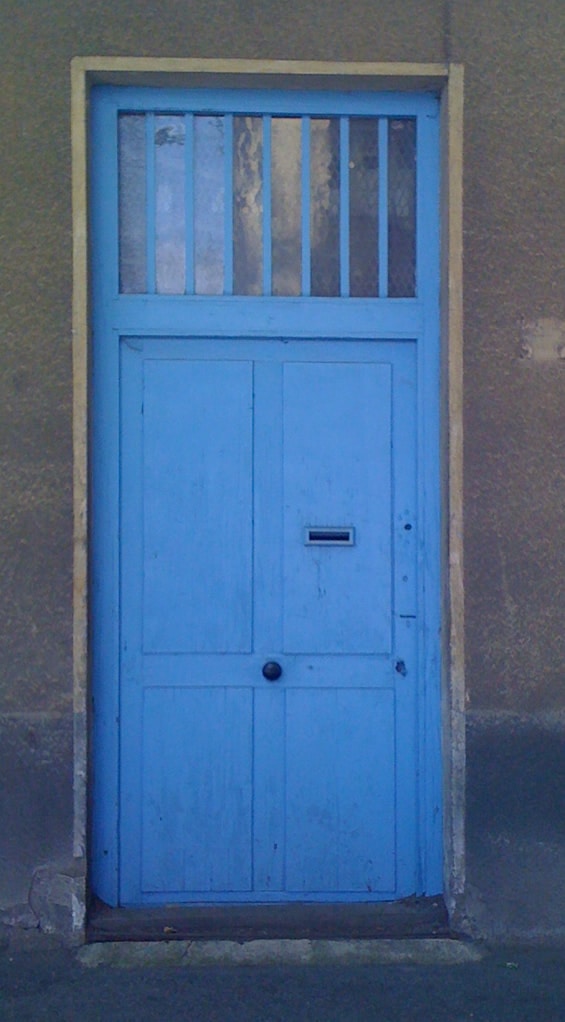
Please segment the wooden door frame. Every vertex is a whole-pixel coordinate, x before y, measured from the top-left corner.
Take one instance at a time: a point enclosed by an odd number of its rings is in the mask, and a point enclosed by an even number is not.
[[[305,88],[376,91],[431,91],[441,96],[441,387],[440,391],[442,532],[441,536],[442,714],[444,894],[453,925],[461,915],[465,880],[465,703],[464,652],[462,356],[463,348],[462,283],[463,67],[455,64],[418,64],[97,57],[76,57],[71,64],[71,102],[73,233],[73,312],[74,584],[73,606],[74,688],[74,851],[77,871],[84,879],[83,896],[73,908],[73,927],[78,940],[84,931],[87,889],[88,783],[89,608],[88,603],[88,392],[91,331],[88,236],[88,113],[90,88],[96,84],[175,87]]]

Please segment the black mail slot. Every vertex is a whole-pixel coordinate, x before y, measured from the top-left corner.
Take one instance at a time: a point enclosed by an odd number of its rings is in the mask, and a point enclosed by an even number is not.
[[[331,545],[350,546],[354,544],[354,528],[350,527],[308,527],[305,531],[306,536],[305,541],[305,545]]]

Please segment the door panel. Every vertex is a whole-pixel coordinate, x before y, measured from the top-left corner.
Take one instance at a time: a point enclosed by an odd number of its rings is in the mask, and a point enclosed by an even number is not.
[[[194,361],[147,359],[143,369],[143,491],[144,569],[143,639],[145,652],[249,652],[251,648],[252,410],[252,364],[247,362]],[[198,578],[199,598],[194,599],[194,580]]]
[[[289,652],[344,653],[387,653],[390,649],[391,597],[391,414],[390,365],[339,363],[289,363],[283,367],[284,437],[284,649]],[[354,545],[337,546],[318,542],[306,545],[305,534],[309,527],[327,528],[351,527]]]
[[[300,892],[349,891],[365,895],[395,889],[395,861],[394,692],[390,689],[336,689],[300,689],[289,693],[286,723],[287,745],[287,884],[290,891]]]
[[[143,813],[142,850],[142,890],[147,893],[191,890],[206,893],[221,891],[245,892],[251,889],[252,758],[253,696],[251,689],[221,687],[180,689],[167,687],[156,687],[145,690],[142,729],[144,738],[142,799]]]
[[[140,339],[122,342],[122,684],[124,728],[122,732],[122,901],[374,899],[414,886],[414,858],[404,863],[398,849],[415,834],[417,802],[410,750],[398,762],[397,742],[415,731],[416,691],[405,670],[415,677],[415,651],[404,642],[402,674],[391,657],[396,581],[394,557],[397,509],[414,501],[415,447],[407,405],[416,403],[414,345],[368,341],[355,343],[356,363],[349,342],[209,341]],[[349,545],[324,545],[330,526],[354,530]],[[272,683],[261,674],[266,659],[279,660],[284,674]],[[307,542],[314,527],[323,541]],[[395,399],[405,413],[394,418]],[[415,578],[414,550],[409,575]],[[411,558],[403,551],[405,572]]]

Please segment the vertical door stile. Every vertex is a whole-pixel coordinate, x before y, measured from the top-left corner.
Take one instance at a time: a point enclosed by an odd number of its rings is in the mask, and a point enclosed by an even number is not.
[[[224,294],[229,295],[233,294],[233,115],[227,113],[224,117],[224,211],[225,218],[224,225]]]
[[[146,117],[146,185],[147,207],[147,232],[146,236],[147,252],[147,291],[150,295],[156,292],[156,187],[155,164],[155,114],[147,112]]]
[[[120,784],[134,804],[142,806],[143,743],[138,741],[142,726],[145,692],[142,678],[143,664],[143,594],[140,569],[143,553],[144,531],[143,520],[142,467],[144,438],[143,427],[143,364],[137,344],[122,340],[119,353],[120,391],[120,467],[119,490],[121,603],[120,610],[120,642],[121,648],[120,681]],[[135,901],[142,884],[142,862],[141,839],[144,812],[134,813],[127,818],[122,808],[119,823],[120,857],[119,880],[120,897],[123,902]],[[136,726],[128,728],[123,726],[123,719],[136,722]]]
[[[340,117],[340,238],[340,293],[342,297],[348,297],[350,293],[349,268],[349,144],[349,117]]]
[[[194,114],[186,114],[184,118],[185,124],[185,240],[186,247],[185,260],[186,275],[185,282],[185,292],[190,295],[194,294],[195,289],[194,268],[195,255],[194,250],[194,188],[193,184],[194,176]]]
[[[393,371],[392,420],[393,424],[394,480],[392,514],[394,538],[394,605],[392,645],[397,685],[395,695],[398,705],[406,708],[396,716],[395,749],[398,792],[401,804],[417,804],[418,740],[415,715],[418,669],[417,539],[418,535],[417,496],[417,467],[415,453],[415,438],[417,417],[416,372],[417,345],[409,343],[404,349],[402,358]],[[417,822],[415,814],[406,817],[397,833],[397,883],[405,889],[414,885],[419,890],[419,864],[413,853],[417,840]],[[402,665],[398,672],[396,664]]]
[[[254,616],[253,647],[261,662],[283,647],[282,615],[270,613],[269,607],[280,606],[282,595],[282,566],[281,541],[283,506],[282,472],[283,422],[283,368],[276,360],[258,357],[254,366],[254,428],[253,432],[254,478],[253,494],[254,526],[253,576],[254,582]],[[269,892],[271,896],[284,891],[285,805],[285,738],[286,692],[271,684],[253,687],[254,711],[254,737],[253,762],[255,793],[253,812],[253,875],[255,890]]]
[[[301,174],[301,201],[302,223],[302,295],[310,296],[311,286],[310,208],[310,117],[305,115],[302,119],[302,151]]]
[[[257,525],[254,501],[256,486],[257,463],[256,415],[257,375],[257,361],[252,361],[251,366],[251,393],[250,397],[251,405],[251,423],[250,486],[251,501],[250,508],[250,528],[251,532],[250,567],[249,571],[250,581],[250,633],[249,638],[250,648],[253,652],[256,648],[257,634],[256,603],[257,599],[256,584],[256,562],[257,558],[256,545],[256,529]],[[253,691],[251,699],[255,700],[255,695]]]
[[[283,443],[283,367],[275,360],[257,358],[254,364],[253,452],[254,477],[253,482],[254,539],[253,562],[254,596],[254,651],[269,654],[283,647],[282,614],[273,615],[268,609],[273,605],[279,606],[282,599],[282,562],[281,543],[284,497],[281,470]]]
[[[272,263],[271,194],[272,190],[271,173],[271,116],[266,114],[263,118],[263,181],[262,185],[263,203],[263,295],[272,295]]]
[[[379,117],[378,150],[379,181],[378,186],[378,249],[379,284],[378,291],[379,297],[384,298],[388,296],[388,133],[389,119]]]

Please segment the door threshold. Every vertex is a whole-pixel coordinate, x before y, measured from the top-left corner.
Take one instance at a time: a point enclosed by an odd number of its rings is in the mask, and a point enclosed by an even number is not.
[[[247,941],[261,939],[377,939],[435,938],[450,936],[448,916],[443,897],[414,897],[395,902],[379,903],[321,904],[315,903],[204,905],[170,905],[135,908],[112,908],[97,899],[93,901],[87,922],[86,937],[88,943],[112,941],[205,940]]]

